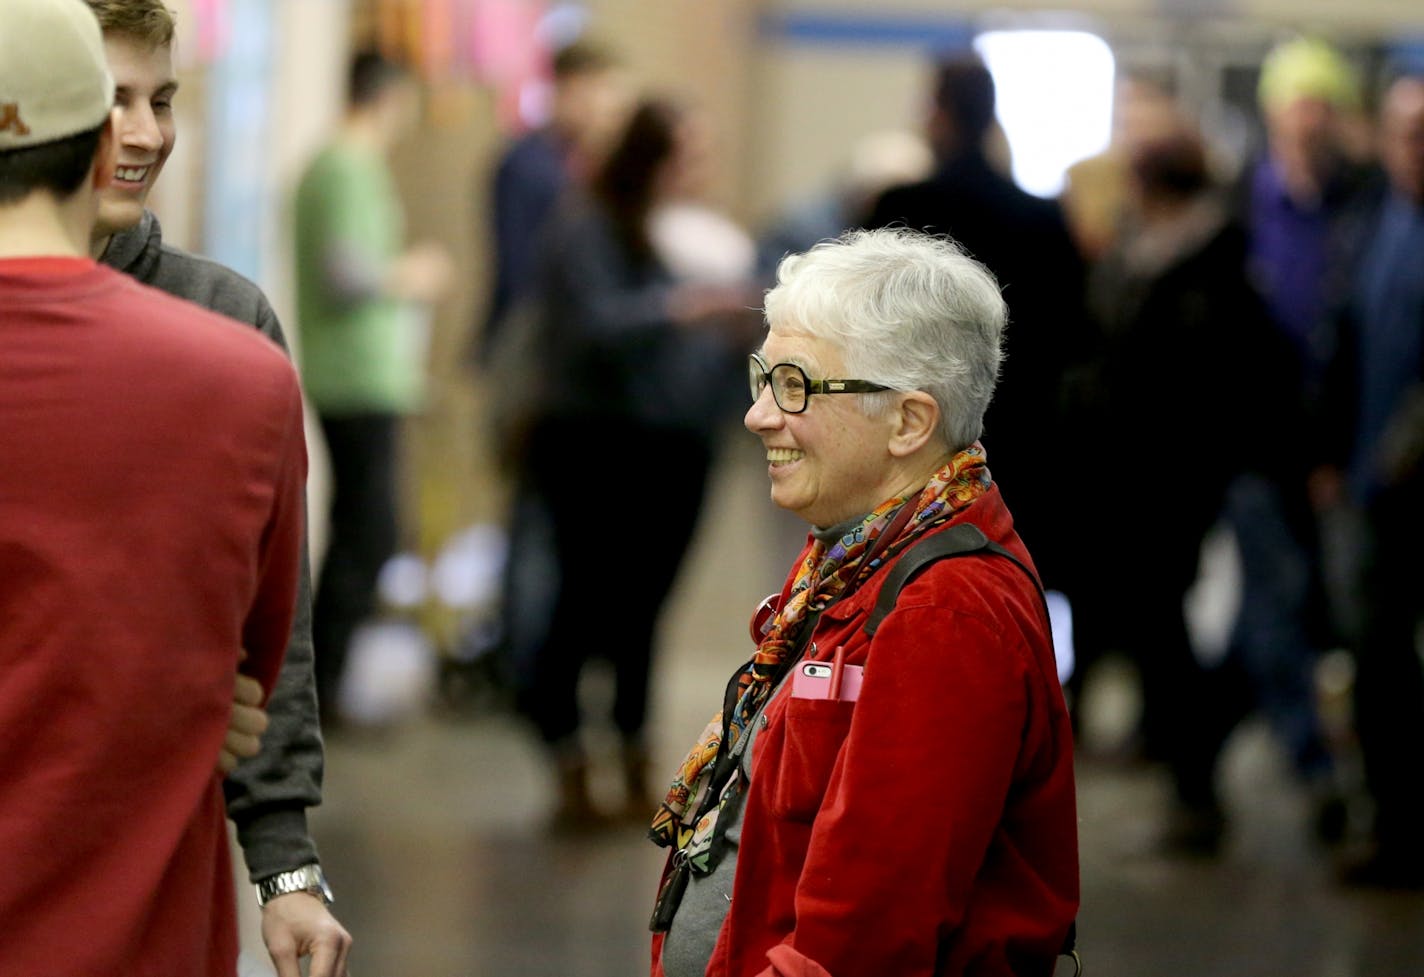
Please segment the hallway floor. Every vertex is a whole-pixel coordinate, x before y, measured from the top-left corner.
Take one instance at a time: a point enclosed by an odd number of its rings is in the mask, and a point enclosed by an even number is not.
[[[634,823],[578,838],[552,836],[545,827],[554,785],[530,734],[502,711],[429,708],[381,734],[343,734],[329,740],[326,804],[312,814],[313,829],[338,898],[336,913],[353,934],[352,977],[521,977],[525,975],[633,976],[647,972],[647,919],[663,855]],[[1224,852],[1213,861],[1157,856],[1150,847],[1166,798],[1166,782],[1148,768],[1085,758],[1078,763],[1083,906],[1079,922],[1080,946],[1090,977],[1255,977],[1413,977],[1424,972],[1424,896],[1352,891],[1333,884],[1327,857],[1310,836],[1305,798],[1288,776],[1269,733],[1254,723],[1238,730],[1221,772],[1231,828]],[[746,618],[754,602],[777,585],[798,530],[780,520],[764,498],[764,476],[756,458],[735,452],[722,465],[698,539],[663,622],[664,645],[655,676],[652,730],[660,768],[669,772],[712,711],[726,675],[746,656]],[[1106,669],[1094,685],[1088,734],[1107,737],[1132,707],[1131,684],[1120,670]],[[603,709],[603,688],[596,672],[584,688],[591,713]],[[613,782],[598,783],[610,808],[620,802]],[[595,733],[590,748],[612,754]],[[262,972],[249,952],[247,970]]]

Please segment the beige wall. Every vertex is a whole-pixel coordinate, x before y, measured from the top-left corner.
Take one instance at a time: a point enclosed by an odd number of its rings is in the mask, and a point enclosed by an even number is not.
[[[752,131],[746,122],[758,93],[754,87],[754,43],[756,20],[762,5],[758,0],[665,0],[655,3],[644,0],[589,0],[593,33],[610,40],[633,71],[635,79],[646,88],[692,99],[711,113],[718,134],[717,152],[725,167],[712,191],[719,202],[737,214],[743,210],[746,187],[756,176],[748,164]]]
[[[340,117],[347,55],[347,25],[350,15],[350,0],[291,0],[276,4],[278,18],[273,34],[285,42],[274,60],[278,72],[273,84],[271,179],[278,196],[273,202],[274,215],[268,222],[268,246],[263,278],[282,321],[298,329],[292,301],[292,259],[288,217],[291,191],[305,162],[317,151]]]

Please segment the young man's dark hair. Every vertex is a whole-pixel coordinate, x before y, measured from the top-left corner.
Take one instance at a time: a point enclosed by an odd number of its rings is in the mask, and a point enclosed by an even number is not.
[[[358,51],[353,55],[350,65],[348,81],[348,104],[353,107],[367,105],[376,100],[391,85],[408,77],[408,71],[404,65],[389,58],[374,48],[366,48]]]
[[[0,152],[0,206],[16,203],[37,191],[46,191],[58,198],[68,197],[78,189],[91,170],[103,128],[103,124],[80,133],[36,146]]]
[[[105,35],[118,35],[133,38],[153,47],[172,45],[176,32],[176,23],[173,11],[161,0],[86,0]]]

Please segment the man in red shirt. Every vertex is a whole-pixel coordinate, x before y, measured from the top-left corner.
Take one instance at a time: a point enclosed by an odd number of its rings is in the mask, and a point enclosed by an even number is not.
[[[293,369],[275,345],[248,328],[152,290],[87,258],[99,194],[117,168],[111,109],[114,91],[97,22],[81,0],[7,0],[0,40],[0,311],[0,446],[0,720],[8,745],[0,754],[0,846],[7,863],[0,885],[0,974],[192,974],[231,977],[237,957],[235,910],[217,757],[227,731],[240,648],[248,651],[242,669],[271,691],[289,632],[297,583],[305,460],[299,387]]]

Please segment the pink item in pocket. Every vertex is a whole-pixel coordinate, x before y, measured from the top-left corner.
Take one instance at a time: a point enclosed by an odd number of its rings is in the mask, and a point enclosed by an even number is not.
[[[791,697],[803,699],[831,699],[836,667],[835,663],[820,661],[803,661],[796,664],[792,680]],[[842,665],[838,694],[836,698],[840,701],[855,702],[859,697],[863,676],[863,666]]]

